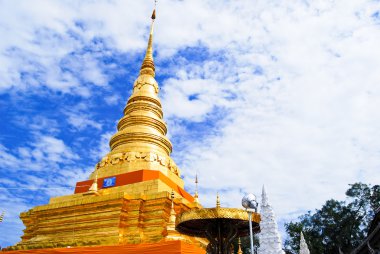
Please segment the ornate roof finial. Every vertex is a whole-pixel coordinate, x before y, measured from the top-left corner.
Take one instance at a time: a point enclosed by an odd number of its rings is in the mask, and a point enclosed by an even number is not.
[[[239,236],[238,241],[238,250],[237,254],[243,254],[243,252],[241,248],[241,240]]]
[[[220,208],[220,200],[219,193],[217,193],[216,206],[216,208]]]
[[[151,17],[152,21],[150,29],[150,33],[149,37],[148,44],[146,52],[140,71],[140,75],[146,74],[154,77],[155,75],[155,68],[153,58],[153,50],[152,46],[153,42],[153,35],[154,21],[156,17],[156,10],[154,9]]]
[[[175,195],[173,189],[171,192],[170,198],[171,196],[171,207],[169,221],[167,225],[167,229],[169,230],[173,230],[175,229],[175,225],[176,215],[174,208],[174,199]]]
[[[2,222],[5,214],[5,210],[4,212],[3,210],[0,216],[0,222]]]
[[[198,179],[197,174],[196,172],[195,183],[195,188],[194,201],[195,203],[199,203],[198,194]]]

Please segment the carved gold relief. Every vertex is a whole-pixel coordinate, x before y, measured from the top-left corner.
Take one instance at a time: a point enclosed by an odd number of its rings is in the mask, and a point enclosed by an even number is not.
[[[140,161],[153,162],[159,163],[160,165],[170,169],[168,170],[178,176],[180,176],[180,172],[174,161],[168,157],[167,157],[150,152],[128,152],[126,153],[118,153],[103,157],[100,162],[96,165],[96,169],[99,169],[107,166],[108,165],[116,165],[128,162]]]

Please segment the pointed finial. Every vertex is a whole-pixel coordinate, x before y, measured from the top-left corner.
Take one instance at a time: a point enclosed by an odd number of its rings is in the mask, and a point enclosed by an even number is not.
[[[175,230],[176,212],[175,214],[174,203],[174,199],[175,195],[173,189],[171,192],[171,208],[170,212],[169,221],[167,225],[167,230]]]
[[[153,20],[155,20],[156,16],[156,13],[154,8],[151,18]]]
[[[195,191],[194,198],[194,202],[199,203],[198,196],[198,179],[197,174],[196,172],[195,183]]]
[[[220,200],[219,193],[217,193],[216,206],[216,208],[220,208]]]
[[[150,32],[146,54],[143,61],[140,71],[140,75],[146,74],[154,77],[155,75],[155,68],[153,58],[153,46],[152,48],[153,40],[153,33],[154,21],[156,17],[156,10],[154,9],[151,17],[152,21],[151,25]]]
[[[175,196],[174,191],[172,190],[170,195],[172,206],[173,207],[174,200]]]
[[[238,241],[238,250],[237,254],[243,254],[243,252],[241,248],[241,239],[239,236]]]
[[[4,218],[5,212],[6,211],[3,211],[0,216],[0,222],[2,222]]]

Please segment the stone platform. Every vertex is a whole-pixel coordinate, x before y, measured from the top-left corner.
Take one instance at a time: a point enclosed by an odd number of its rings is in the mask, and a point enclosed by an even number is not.
[[[207,252],[205,250],[192,244],[182,241],[169,241],[165,242],[161,242],[153,244],[141,244],[135,245],[131,244],[127,245],[111,246],[82,247],[68,248],[34,249],[36,250],[25,250],[7,251],[2,253],[13,254],[74,254],[78,253],[85,254],[118,254],[122,253],[129,254],[163,254],[161,253],[170,254],[204,254]]]

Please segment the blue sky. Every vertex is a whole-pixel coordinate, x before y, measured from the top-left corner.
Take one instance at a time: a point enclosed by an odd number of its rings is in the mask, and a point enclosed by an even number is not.
[[[249,0],[235,1],[197,0],[185,1],[163,0],[158,3],[154,42],[157,77],[170,137],[174,147],[173,157],[181,169],[187,190],[193,193],[195,172],[200,176],[200,201],[206,206],[214,206],[216,193],[220,191],[222,205],[240,207],[241,198],[247,191],[259,194],[263,183],[280,222],[288,221],[307,211],[317,208],[328,198],[343,199],[348,184],[360,181],[372,184],[379,184],[380,148],[380,52],[377,45],[380,40],[380,2],[359,0],[345,1],[324,0],[304,1]],[[0,245],[5,246],[19,242],[23,226],[17,214],[38,205],[48,203],[49,197],[72,193],[76,182],[87,178],[97,162],[108,150],[109,137],[113,134],[139,69],[146,45],[153,1],[35,1],[9,0],[0,2],[0,199],[6,215],[0,226]]]

